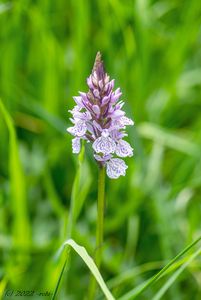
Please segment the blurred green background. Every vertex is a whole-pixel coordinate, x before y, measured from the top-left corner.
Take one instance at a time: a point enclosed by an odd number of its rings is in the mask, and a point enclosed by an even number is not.
[[[103,262],[101,273],[116,298],[120,297],[153,275],[181,250],[201,233],[201,154],[201,2],[197,0],[149,0],[99,0],[95,1],[73,0],[19,0],[17,1],[0,1],[0,221],[0,298],[5,299],[17,299],[5,296],[5,290],[53,291],[63,263],[54,255],[70,233],[77,243],[85,246],[90,255],[94,254],[95,240],[97,179],[98,170],[88,147],[83,159],[71,154],[71,137],[65,132],[70,123],[68,110],[74,106],[72,96],[87,90],[86,78],[90,73],[97,50],[102,52],[107,72],[116,80],[116,87],[120,86],[126,103],[125,108],[128,116],[135,120],[135,128],[129,128],[129,140],[135,151],[134,157],[127,160],[128,168],[126,177],[116,180],[106,180],[105,236]],[[80,300],[86,298],[90,273],[80,258],[73,251],[61,284],[58,299]],[[201,300],[201,261],[198,256],[164,294],[162,299],[181,300]],[[137,299],[151,299],[168,279],[169,274],[147,290]],[[71,199],[77,206],[70,209],[74,213],[69,217]],[[42,299],[36,296],[25,297],[20,299]],[[101,292],[96,299],[104,299]]]

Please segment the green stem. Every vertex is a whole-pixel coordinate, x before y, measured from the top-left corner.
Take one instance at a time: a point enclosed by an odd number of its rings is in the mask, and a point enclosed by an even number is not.
[[[102,257],[103,240],[103,236],[104,230],[103,231],[104,225],[104,209],[105,189],[105,168],[100,166],[99,170],[98,189],[97,214],[97,218],[96,237],[96,241],[95,258],[95,262],[98,268],[100,269]],[[96,287],[96,282],[94,277],[91,277],[89,289],[89,300],[93,300],[95,299]]]
[[[103,234],[104,212],[104,208],[105,188],[105,168],[103,167],[99,169],[98,191],[98,195],[97,212],[97,222],[96,241],[96,254],[95,261],[98,268],[100,268],[102,255],[103,238]]]

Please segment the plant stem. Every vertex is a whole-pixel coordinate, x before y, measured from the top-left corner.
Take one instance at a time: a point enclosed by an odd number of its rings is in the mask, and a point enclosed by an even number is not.
[[[96,237],[96,241],[95,258],[95,262],[98,268],[100,269],[102,257],[103,236],[104,230],[103,232],[104,222],[104,209],[105,189],[105,168],[100,166],[99,170],[98,187],[98,191],[97,212],[97,218]],[[91,277],[89,289],[89,300],[93,300],[95,299],[96,287],[96,282],[94,277]]]
[[[98,194],[97,213],[97,221],[96,240],[96,254],[95,261],[98,268],[100,268],[102,255],[103,238],[104,216],[104,208],[105,188],[105,168],[103,167],[102,166],[99,170],[98,190]]]

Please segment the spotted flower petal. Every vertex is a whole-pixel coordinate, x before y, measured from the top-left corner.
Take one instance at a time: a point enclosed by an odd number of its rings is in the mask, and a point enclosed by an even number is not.
[[[125,176],[126,172],[127,166],[123,160],[118,158],[113,158],[106,162],[106,172],[109,178],[110,177],[112,179],[116,179],[120,177],[121,176]]]
[[[120,122],[123,126],[127,126],[128,125],[133,126],[134,124],[133,120],[132,120],[129,118],[125,116],[122,116],[119,121],[120,121]]]
[[[97,138],[94,142],[92,146],[95,152],[98,153],[103,153],[105,155],[107,154],[114,153],[116,148],[116,144],[112,138],[108,137],[100,136],[102,137]]]
[[[117,155],[117,156],[121,157],[125,157],[129,156],[129,157],[133,156],[133,149],[128,142],[123,140],[119,140],[116,146],[116,151],[115,151]]]
[[[76,136],[80,137],[85,135],[85,134],[87,130],[87,128],[86,123],[81,120],[77,122],[76,122],[74,126],[67,129],[68,132],[73,135]]]
[[[73,139],[72,140],[72,151],[74,154],[78,154],[80,151],[81,146],[80,139],[81,138],[77,138],[77,137]]]

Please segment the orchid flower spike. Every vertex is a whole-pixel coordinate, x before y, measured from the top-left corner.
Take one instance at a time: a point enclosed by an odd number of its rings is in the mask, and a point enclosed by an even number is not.
[[[114,80],[111,80],[107,73],[105,72],[103,63],[100,52],[98,52],[95,61],[91,75],[87,79],[87,83],[89,90],[87,93],[79,92],[79,96],[73,97],[76,104],[74,108],[70,112],[72,116],[71,120],[74,125],[66,130],[75,137],[72,140],[72,152],[78,154],[80,151],[80,140],[83,139],[92,144],[95,159],[99,165],[106,166],[106,172],[109,178],[115,179],[122,175],[125,176],[127,166],[123,160],[117,157],[123,158],[129,156],[129,157],[133,156],[133,149],[128,142],[122,139],[127,136],[125,129],[127,125],[135,125],[132,120],[125,116],[125,113],[122,109],[124,102],[119,100],[122,94],[119,87],[114,91]]]

